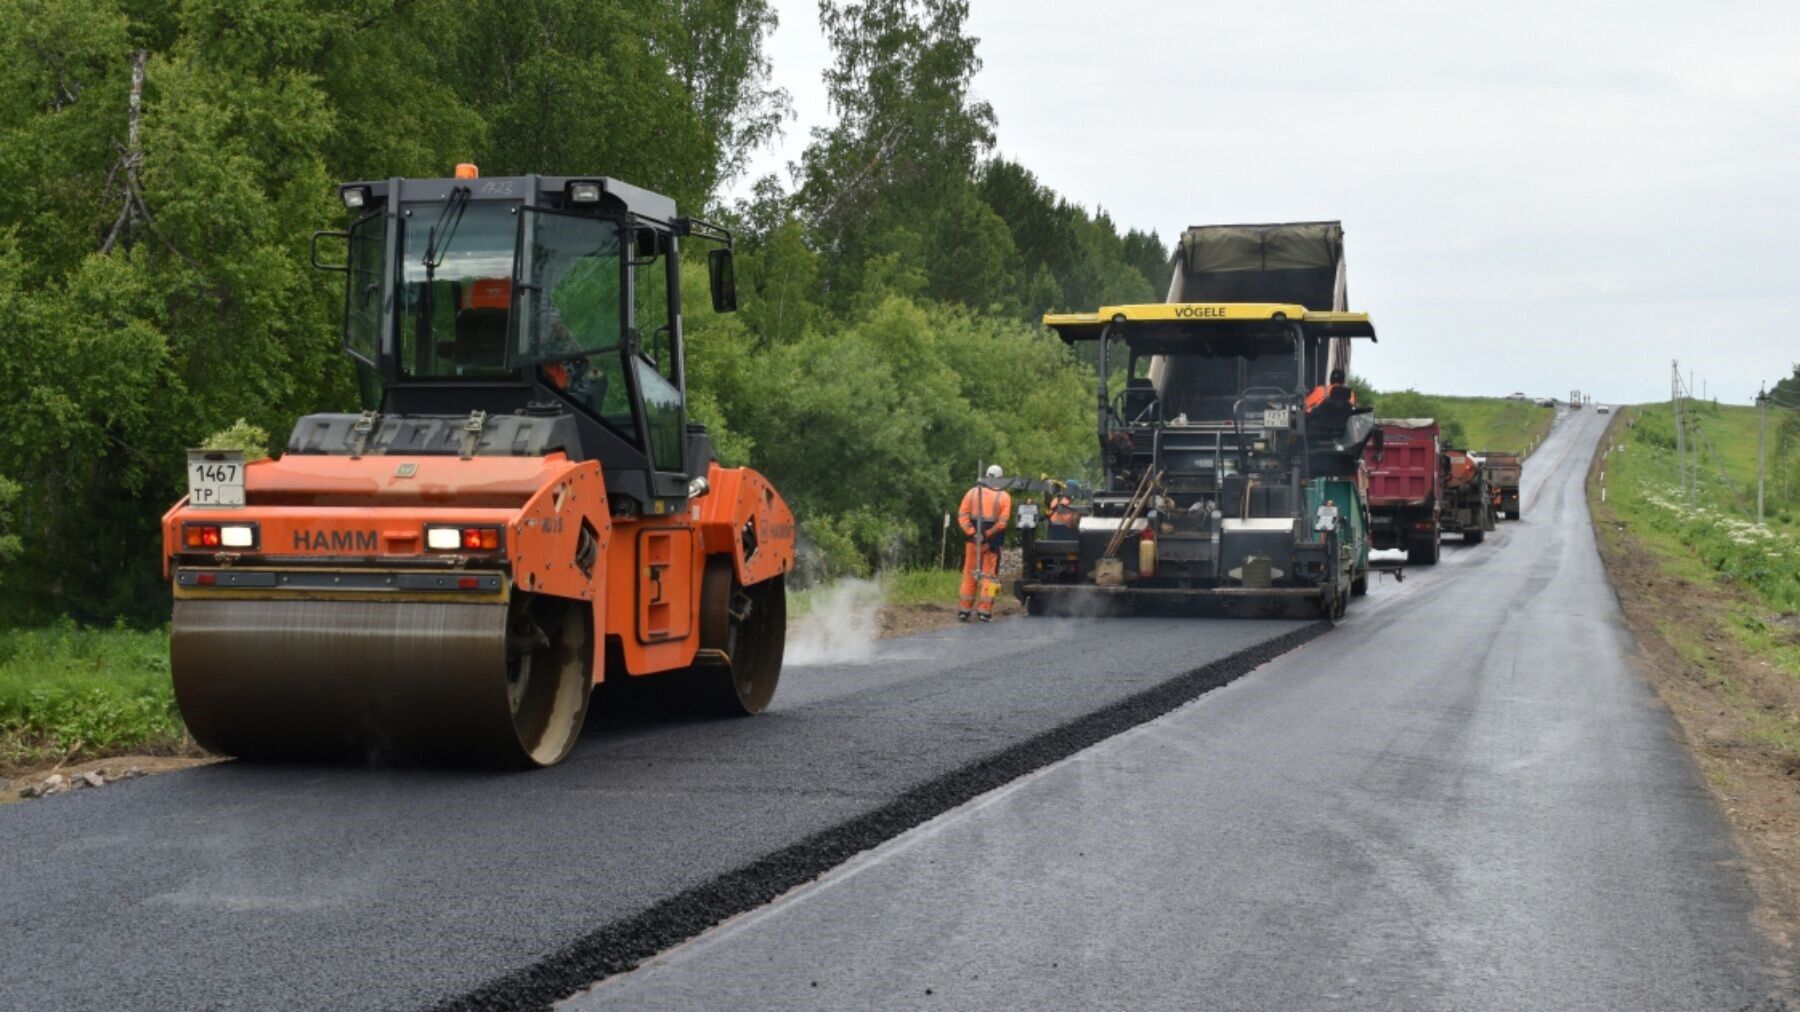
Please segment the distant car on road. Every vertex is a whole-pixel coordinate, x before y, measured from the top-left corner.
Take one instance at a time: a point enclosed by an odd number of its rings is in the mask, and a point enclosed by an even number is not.
[[[1610,413],[1610,406],[1603,404],[1597,407],[1597,413],[1602,414]]]
[[[1536,405],[1543,407],[1555,407],[1556,405],[1554,398],[1546,398],[1537,398]]]
[[[1508,395],[1508,400],[1522,401],[1527,399],[1527,395],[1522,392],[1516,391]]]

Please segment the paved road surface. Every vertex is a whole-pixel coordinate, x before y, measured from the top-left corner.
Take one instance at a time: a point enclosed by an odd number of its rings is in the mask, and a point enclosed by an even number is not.
[[[998,784],[1160,713],[1257,662],[1220,660],[1311,629],[1304,622],[1213,621],[1197,632],[1191,620],[1002,622],[883,643],[869,664],[790,668],[772,711],[754,720],[685,722],[599,721],[562,767],[526,774],[261,767],[228,763],[0,809],[1,1008],[410,1008],[452,999],[514,975],[483,993],[497,1004],[566,996],[630,956],[654,953]],[[1178,700],[1129,700],[1196,668]],[[762,866],[721,881],[720,876],[761,859]],[[980,761],[1013,748],[1006,762]]]
[[[1730,1009],[1759,1006],[1777,988],[1775,955],[1750,923],[1753,902],[1727,831],[1667,717],[1625,659],[1632,648],[1596,554],[1582,491],[1583,472],[1606,419],[1575,413],[1527,465],[1525,519],[1468,551],[1448,545],[1440,571],[1381,587],[1340,629],[1181,709],[955,810],[775,903],[601,985],[571,1004],[580,1008],[1111,1008]]]

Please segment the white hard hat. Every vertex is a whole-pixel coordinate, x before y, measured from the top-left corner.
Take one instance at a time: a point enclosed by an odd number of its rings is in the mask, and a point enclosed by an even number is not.
[[[993,464],[986,469],[985,476],[991,479],[1001,478],[1003,475],[1003,471],[999,464]]]

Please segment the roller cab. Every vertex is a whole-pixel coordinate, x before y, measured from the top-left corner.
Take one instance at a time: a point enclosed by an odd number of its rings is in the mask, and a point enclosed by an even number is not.
[[[481,178],[463,169],[455,179],[354,182],[340,187],[350,225],[314,236],[314,265],[343,275],[345,352],[356,362],[365,410],[300,418],[279,458],[245,463],[220,450],[190,453],[190,493],[163,518],[165,572],[173,591],[171,664],[177,702],[196,740],[213,751],[244,757],[414,760],[550,766],[569,754],[584,721],[592,686],[609,679],[666,676],[677,690],[666,698],[725,713],[752,714],[768,706],[779,678],[785,632],[784,576],[793,564],[794,518],[775,489],[754,470],[719,466],[704,428],[686,419],[679,276],[682,239],[708,240],[715,309],[735,308],[729,234],[677,215],[669,199],[604,177]]]

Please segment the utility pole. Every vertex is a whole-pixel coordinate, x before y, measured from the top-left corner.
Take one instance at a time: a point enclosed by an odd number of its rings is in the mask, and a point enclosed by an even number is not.
[[[1764,525],[1765,439],[1765,426],[1767,405],[1769,399],[1765,387],[1760,390],[1756,400],[1758,411],[1758,465],[1756,522],[1759,527]]]
[[[1690,510],[1695,506],[1695,491],[1690,483],[1686,442],[1686,422],[1682,400],[1681,372],[1678,361],[1672,361],[1671,401],[1674,419],[1678,465],[1680,471],[1684,496],[1688,499]]]

